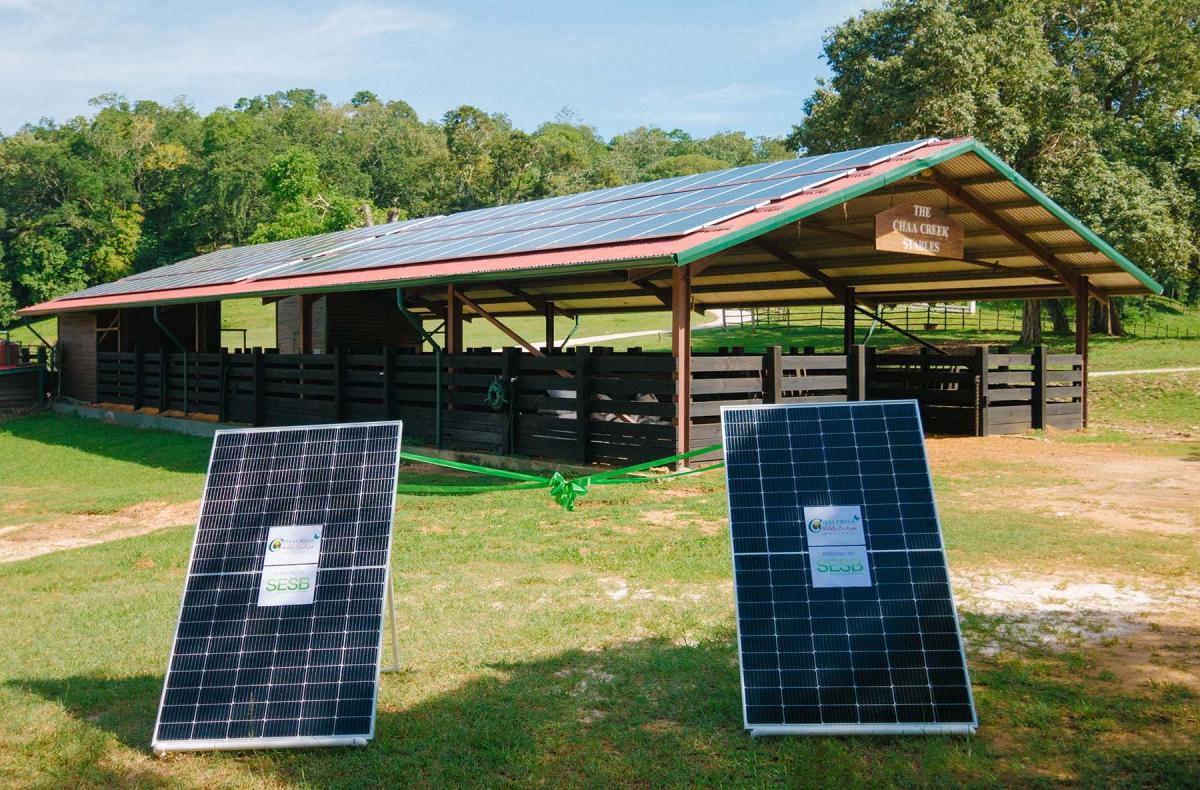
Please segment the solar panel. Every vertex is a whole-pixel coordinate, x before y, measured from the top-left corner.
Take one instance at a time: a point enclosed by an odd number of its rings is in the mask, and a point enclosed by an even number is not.
[[[97,285],[74,294],[70,298],[97,296],[233,282],[262,275],[299,261],[308,260],[391,234],[397,233],[435,219],[431,217],[373,226],[356,228],[313,236],[217,250],[194,258],[143,272],[109,283]]]
[[[755,735],[792,734],[974,732],[977,720],[946,562],[916,401],[870,401],[832,404],[728,407],[722,408],[745,727]]]
[[[929,144],[927,139],[721,170],[403,222],[219,251],[71,294],[67,299],[232,283],[246,280],[354,270],[411,263],[527,252],[686,235],[844,176],[857,168],[875,164]]]
[[[321,426],[218,431],[215,437],[177,625],[152,743],[155,751],[363,744],[373,736],[385,593],[389,588],[390,547],[401,431],[399,421]]]

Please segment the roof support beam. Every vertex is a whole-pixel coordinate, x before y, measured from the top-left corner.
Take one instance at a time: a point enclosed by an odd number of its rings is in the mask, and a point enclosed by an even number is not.
[[[851,232],[836,228],[829,227],[819,223],[810,223],[801,227],[826,235],[850,239],[874,246],[875,242],[875,237]],[[965,256],[954,259],[948,258],[944,260],[954,260],[997,271],[1010,271],[998,263],[971,256]],[[1094,249],[1088,246],[1088,250]]]
[[[1081,282],[1080,277],[1066,264],[1061,261],[1046,247],[1032,239],[980,200],[969,193],[962,187],[934,168],[931,172],[934,180],[942,191],[974,211],[980,217],[993,226],[1012,242],[1028,250],[1030,254],[1056,273],[1073,296],[1080,292]],[[1081,284],[1086,288],[1086,279]]]
[[[666,308],[674,309],[676,305],[673,295],[672,290],[654,284],[644,279],[630,279],[628,282],[643,291],[652,295],[661,302]],[[699,315],[705,315],[704,310],[698,306],[692,304],[691,309]],[[643,276],[647,278],[652,275],[648,273]],[[671,271],[672,277],[674,277],[674,271]],[[677,269],[681,267],[673,267],[673,269]]]
[[[549,310],[568,319],[574,320],[575,314],[559,307],[551,301],[543,297],[531,294],[518,287],[506,284],[499,283],[486,286],[505,292],[530,305],[544,314]]]
[[[854,300],[854,296],[847,285],[827,275],[817,266],[794,255],[774,242],[765,238],[753,239],[754,244],[778,259],[791,265],[802,273],[815,280],[827,289],[838,301],[845,302]]]
[[[453,294],[456,299],[480,315],[503,333],[535,356],[542,357],[546,356],[543,351],[522,337],[482,307],[460,291],[455,290]]]

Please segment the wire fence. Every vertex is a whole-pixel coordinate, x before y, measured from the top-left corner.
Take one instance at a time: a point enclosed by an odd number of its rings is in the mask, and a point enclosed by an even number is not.
[[[889,322],[911,332],[966,331],[1021,332],[1023,319],[1021,311],[1001,305],[988,306],[980,305],[915,303],[880,309],[879,314]],[[761,307],[742,312],[750,315],[741,323],[756,326],[812,327],[842,329],[843,311],[839,306],[807,306],[803,307]],[[1200,329],[1187,324],[1132,317],[1123,321],[1124,334],[1140,338],[1154,339],[1177,338],[1181,339],[1200,338]],[[1043,332],[1048,334],[1054,331],[1053,319],[1043,309],[1041,320]],[[1074,315],[1067,314],[1068,322],[1073,325]]]

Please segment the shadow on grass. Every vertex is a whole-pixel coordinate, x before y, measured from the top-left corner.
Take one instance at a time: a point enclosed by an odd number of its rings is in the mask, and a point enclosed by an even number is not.
[[[1136,692],[1089,682],[1070,656],[1043,656],[1031,661],[982,659],[974,669],[983,728],[979,737],[879,737],[750,739],[742,729],[736,653],[731,636],[693,646],[650,639],[606,650],[568,651],[536,661],[490,665],[480,676],[439,695],[423,695],[411,673],[384,676],[375,741],[365,748],[170,756],[162,766],[165,773],[194,778],[207,769],[325,786],[531,784],[598,786],[692,784],[797,784],[930,783],[940,777],[989,783],[1044,783],[1050,770],[1086,782],[1147,782],[1179,785],[1194,780],[1194,742],[1166,737],[1194,716],[1190,697],[1176,689]],[[125,745],[144,752],[148,749],[162,678],[141,676],[122,679],[88,678],[12,681],[8,685],[63,705],[75,718],[113,733]],[[426,698],[407,705],[396,700]]]
[[[81,417],[45,412],[38,414],[0,422],[0,438],[7,436],[26,441],[69,448],[83,453],[179,473],[202,474],[206,469],[212,440],[164,431],[116,426]]]

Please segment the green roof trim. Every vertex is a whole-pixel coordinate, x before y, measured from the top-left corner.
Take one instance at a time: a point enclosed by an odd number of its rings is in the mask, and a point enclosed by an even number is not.
[[[675,257],[677,265],[684,266],[732,247],[855,198],[859,197],[964,154],[975,153],[1058,219],[1154,293],[1161,294],[1164,289],[1161,285],[1064,209],[981,143],[972,138],[947,146],[933,154],[915,159],[897,168],[844,189],[837,190],[823,197],[678,253]]]

